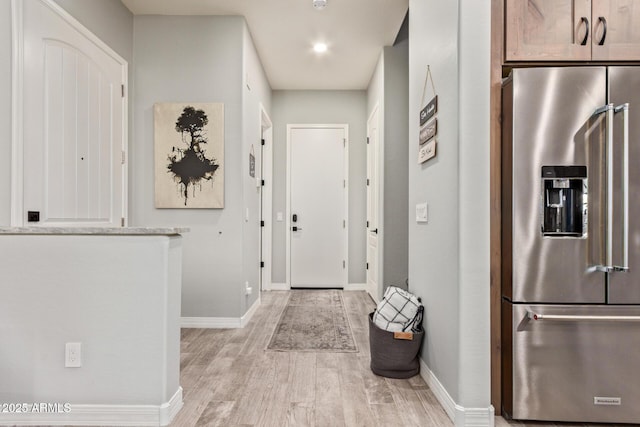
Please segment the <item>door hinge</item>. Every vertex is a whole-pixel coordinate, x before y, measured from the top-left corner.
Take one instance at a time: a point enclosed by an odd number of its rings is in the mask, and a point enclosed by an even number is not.
[[[366,270],[370,269],[369,268],[369,264],[367,261],[366,266]]]
[[[261,139],[261,145],[264,146],[265,144],[265,139]]]
[[[342,265],[343,263],[343,269],[346,268],[346,262],[344,259]]]
[[[343,228],[346,228],[346,220],[343,220]]]
[[[123,217],[121,217],[121,227],[124,227],[125,225],[125,218]]]
[[[366,139],[366,143],[369,144],[370,140],[368,136]]]
[[[265,180],[263,180],[265,179],[261,180],[261,186],[265,186]]]
[[[265,226],[265,223],[262,219],[260,222],[260,226],[263,227]]]
[[[343,147],[346,147],[346,138],[343,138]]]
[[[370,185],[370,181],[368,177],[366,180],[366,185],[369,186]]]
[[[346,180],[343,180],[343,188],[346,188]]]
[[[366,221],[366,227],[369,228],[369,221]]]
[[[261,261],[260,264],[260,268],[264,268],[264,261]]]
[[[123,83],[121,86],[121,95],[123,99],[125,96],[125,86]]]
[[[124,150],[122,152],[121,160],[121,164],[123,164],[123,166],[126,162],[126,154]]]

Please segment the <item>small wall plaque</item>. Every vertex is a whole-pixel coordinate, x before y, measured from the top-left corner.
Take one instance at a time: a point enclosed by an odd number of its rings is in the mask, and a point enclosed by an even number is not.
[[[429,142],[421,146],[419,150],[418,163],[421,164],[432,158],[436,156],[436,149],[437,141],[434,139]]]
[[[252,144],[250,148],[249,159],[249,172],[250,176],[255,178],[255,158],[253,145]]]
[[[427,122],[430,118],[434,116],[437,111],[437,95],[429,101],[429,103],[421,110],[420,115],[420,125],[422,125]]]
[[[420,127],[419,136],[419,145],[423,144],[432,138],[437,134],[437,119],[435,118],[429,122],[424,124]]]

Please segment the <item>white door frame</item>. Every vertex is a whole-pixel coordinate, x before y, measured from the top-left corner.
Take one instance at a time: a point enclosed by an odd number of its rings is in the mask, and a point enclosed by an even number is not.
[[[383,280],[383,234],[383,205],[383,162],[381,162],[382,145],[383,133],[381,128],[380,119],[381,115],[379,105],[377,102],[369,115],[367,122],[367,138],[370,138],[369,131],[372,121],[377,118],[376,129],[377,127],[376,150],[375,166],[374,168],[377,199],[376,225],[378,230],[377,237],[377,245],[375,265],[377,269],[377,289],[369,289],[368,276],[368,271],[366,274],[368,294],[378,303],[382,298]],[[369,227],[367,227],[366,236],[366,257],[368,263],[369,247]],[[367,199],[367,220],[369,217],[369,202]],[[370,160],[367,157],[367,169]],[[370,150],[367,150],[368,157]]]
[[[286,282],[287,288],[291,289],[291,129],[342,129],[344,133],[344,178],[345,182],[344,203],[344,208],[345,228],[343,245],[345,249],[345,264],[343,286],[346,287],[348,283],[349,257],[349,247],[348,243],[349,229],[348,212],[349,214],[349,199],[348,194],[349,184],[348,180],[349,174],[349,124],[287,124],[287,138],[286,203],[286,219],[285,224],[286,230]]]
[[[261,228],[260,255],[260,261],[264,262],[264,266],[260,272],[260,290],[270,290],[272,281],[272,234],[273,230],[272,217],[272,196],[273,186],[272,182],[273,170],[273,131],[272,122],[263,106],[260,102],[260,111],[261,137],[264,141],[264,145],[261,146],[261,178],[266,183],[261,187],[260,219],[266,224]]]
[[[12,134],[11,187],[11,225],[17,227],[24,226],[24,137],[23,133],[24,119],[24,9],[23,0],[11,0],[12,16]],[[122,71],[121,81],[124,86],[124,93],[121,99],[122,105],[122,144],[123,158],[128,160],[128,65],[127,61],[56,3],[52,0],[37,0],[57,14],[84,37],[121,65]],[[123,161],[122,168],[122,217],[125,226],[128,222],[128,161]]]

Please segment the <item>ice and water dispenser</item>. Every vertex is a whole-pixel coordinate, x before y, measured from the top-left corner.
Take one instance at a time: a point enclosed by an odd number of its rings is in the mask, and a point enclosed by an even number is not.
[[[587,166],[542,166],[542,235],[550,237],[585,237],[587,232]]]

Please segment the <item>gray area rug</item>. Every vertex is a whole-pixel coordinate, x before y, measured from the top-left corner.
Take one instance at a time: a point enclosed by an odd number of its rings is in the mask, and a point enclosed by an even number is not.
[[[338,352],[354,352],[358,351],[344,306],[341,291],[337,290],[293,290],[268,345],[267,350],[281,351]]]

